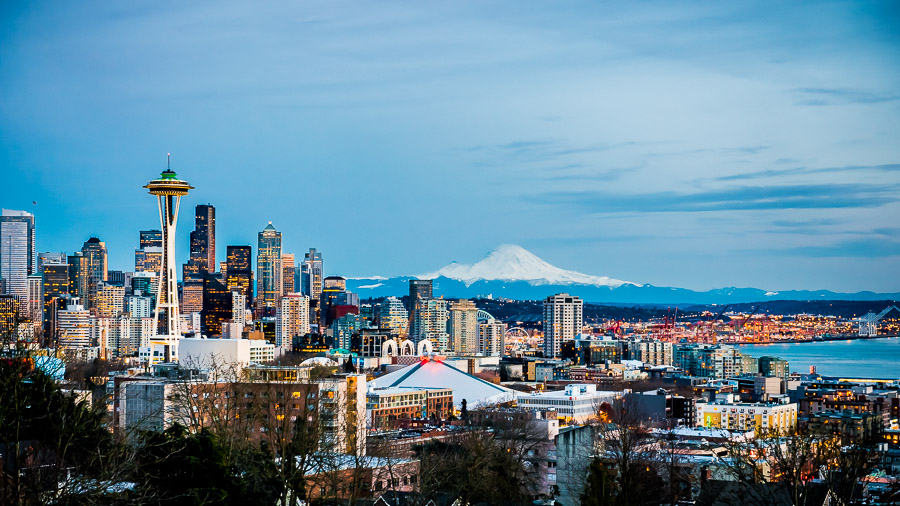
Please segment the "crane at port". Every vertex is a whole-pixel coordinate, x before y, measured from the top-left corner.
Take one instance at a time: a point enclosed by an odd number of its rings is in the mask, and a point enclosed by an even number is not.
[[[877,323],[892,310],[896,310],[900,313],[900,308],[893,305],[887,307],[876,315],[873,311],[858,319],[859,325],[858,335],[862,337],[873,337],[877,336]]]
[[[734,333],[736,336],[743,327],[757,312],[760,306],[756,304],[751,310],[749,314],[739,323],[734,327]]]
[[[714,325],[724,313],[731,305],[729,304],[722,307],[720,311],[714,316],[702,322],[698,322],[698,328],[701,324],[703,327],[703,342],[712,344],[716,344],[717,340],[712,325]]]

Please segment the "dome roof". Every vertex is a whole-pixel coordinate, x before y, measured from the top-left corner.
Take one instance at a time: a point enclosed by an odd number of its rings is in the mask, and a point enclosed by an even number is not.
[[[312,357],[301,362],[300,366],[313,366],[318,365],[320,366],[331,367],[339,365],[335,361],[325,357]]]

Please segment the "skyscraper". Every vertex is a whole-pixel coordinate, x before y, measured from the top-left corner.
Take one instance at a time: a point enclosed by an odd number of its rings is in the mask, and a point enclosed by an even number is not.
[[[416,302],[420,300],[425,300],[433,298],[433,280],[427,279],[409,279],[409,292],[408,309],[411,313],[416,306]]]
[[[159,345],[168,346],[166,359],[177,357],[177,342],[180,336],[178,321],[178,298],[175,253],[175,232],[180,198],[194,188],[186,182],[177,178],[177,174],[169,168],[161,174],[159,179],[151,181],[145,186],[151,195],[157,196],[162,235],[162,245],[161,280],[157,297],[154,319],[161,338]],[[159,321],[162,312],[163,322]],[[155,344],[151,340],[151,347]]]
[[[81,251],[77,251],[68,256],[68,279],[69,287],[68,292],[72,297],[76,297],[83,301],[88,300],[90,281],[90,259],[84,255]]]
[[[159,230],[141,230],[139,233],[139,248],[156,247],[162,248],[162,232]]]
[[[301,268],[300,292],[308,296],[313,300],[317,300],[321,293],[323,281],[323,261],[322,254],[312,247],[305,255]]]
[[[202,295],[201,328],[202,334],[208,336],[219,336],[222,332],[222,324],[232,318],[233,312],[232,304],[233,300],[232,292],[212,274],[208,272],[202,272]]]
[[[28,296],[28,286],[27,277],[37,271],[37,257],[35,247],[35,223],[33,214],[23,211],[3,209],[0,215],[0,277],[5,285],[5,293],[19,297],[20,304],[27,304]]]
[[[477,315],[478,309],[473,302],[465,299],[461,299],[450,304],[449,328],[450,340],[450,346],[452,350],[461,355],[473,355],[478,353],[478,324]]]
[[[139,232],[139,248],[135,250],[135,272],[154,272],[158,274],[161,270],[162,248],[162,233],[158,230],[143,230]]]
[[[17,328],[19,324],[19,310],[20,302],[16,296],[12,295],[0,295],[0,340],[4,345],[16,342],[17,338]]]
[[[28,276],[29,292],[26,316],[39,326],[42,320],[43,306],[43,281],[41,273],[37,273]]]
[[[36,275],[42,273],[44,265],[59,264],[66,264],[66,254],[59,252],[43,252],[38,254]]]
[[[284,253],[282,256],[282,294],[287,294],[295,292],[294,280],[295,276],[295,259],[294,254]]]
[[[551,358],[559,357],[562,341],[570,340],[580,335],[583,324],[583,301],[578,297],[572,296],[566,293],[562,293],[546,298],[543,304],[543,328],[544,338],[543,349],[544,357]]]
[[[244,295],[246,304],[249,306],[253,304],[253,273],[251,265],[252,254],[250,246],[235,246],[229,245],[227,248],[227,255],[226,284],[228,289],[232,291],[237,291]]]
[[[86,306],[89,310],[97,307],[98,302],[97,298],[100,284],[107,281],[108,277],[108,259],[107,250],[104,242],[100,241],[98,237],[91,237],[84,243],[81,251],[88,263],[87,292],[88,296]]]
[[[202,272],[186,279],[182,286],[180,310],[182,314],[198,313],[202,311],[203,305],[203,295],[204,285],[202,277]]]
[[[283,273],[282,267],[281,250],[282,235],[270,222],[258,235],[257,276],[257,287],[256,302],[258,311],[262,314],[268,308],[273,313],[277,308],[283,286],[281,278]]]
[[[53,265],[45,265],[42,273],[43,289],[43,334],[45,342],[51,342],[56,336],[55,301],[60,298],[69,294],[70,285],[69,280],[69,267],[65,264],[55,264]]]
[[[432,299],[433,295],[432,286],[433,288],[432,280],[427,280],[411,279],[409,282],[409,296],[407,301],[410,320],[409,325],[409,334],[411,337],[416,336],[420,336],[423,331],[417,327],[420,321],[416,317],[417,309],[421,302]]]
[[[183,267],[183,281],[191,279],[202,280],[200,273],[205,272],[214,273],[216,268],[215,255],[215,208],[210,204],[197,205],[195,209],[195,229],[190,232],[190,252],[189,261]]]

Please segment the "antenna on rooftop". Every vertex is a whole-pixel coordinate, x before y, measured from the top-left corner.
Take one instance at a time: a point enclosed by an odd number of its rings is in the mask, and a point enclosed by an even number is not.
[[[167,170],[169,170],[170,172],[171,168],[170,159],[171,153],[167,153]]]

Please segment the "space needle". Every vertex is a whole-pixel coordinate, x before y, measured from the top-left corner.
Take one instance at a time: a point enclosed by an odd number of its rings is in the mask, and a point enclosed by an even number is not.
[[[148,363],[177,360],[177,344],[180,337],[179,324],[177,281],[175,266],[175,235],[180,199],[194,188],[188,182],[178,179],[177,175],[171,168],[169,159],[166,170],[162,172],[159,178],[151,181],[144,186],[153,195],[157,196],[162,235],[162,254],[160,275],[154,317],[154,327],[158,334],[151,342],[148,352]],[[160,325],[160,312],[164,313],[164,325]]]

